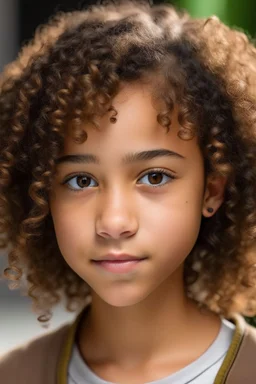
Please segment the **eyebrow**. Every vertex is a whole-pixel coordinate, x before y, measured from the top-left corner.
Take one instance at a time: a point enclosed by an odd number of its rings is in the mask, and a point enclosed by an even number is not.
[[[122,163],[126,165],[137,162],[150,160],[161,157],[172,157],[181,159],[185,159],[185,157],[178,153],[170,150],[164,149],[153,149],[155,150],[150,150],[139,152],[130,153],[125,155],[122,160]],[[74,155],[66,155],[61,157],[56,160],[55,164],[66,163],[90,164],[100,164],[100,158],[92,154],[76,154]]]

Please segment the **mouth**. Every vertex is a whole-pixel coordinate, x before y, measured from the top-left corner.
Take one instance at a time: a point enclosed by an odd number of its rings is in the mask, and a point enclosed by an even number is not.
[[[99,259],[93,260],[91,260],[94,265],[109,272],[116,273],[126,273],[131,271],[139,265],[148,258],[146,257],[138,257],[130,255],[124,254],[109,254]]]
[[[116,262],[121,261],[119,262],[128,261],[133,261],[145,259],[147,257],[140,257],[128,254],[122,253],[109,253],[103,256],[98,259],[94,259],[91,261],[100,261],[98,262],[105,261],[112,261]]]

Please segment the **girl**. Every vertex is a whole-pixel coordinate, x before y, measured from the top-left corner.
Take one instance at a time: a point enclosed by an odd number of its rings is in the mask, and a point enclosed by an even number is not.
[[[253,383],[256,372],[251,358],[256,351],[256,333],[241,317],[256,314],[255,288],[256,180],[256,50],[244,34],[228,28],[215,17],[204,20],[195,20],[167,5],[152,6],[123,1],[118,5],[106,5],[60,15],[36,33],[34,40],[23,49],[17,60],[6,68],[1,78],[0,104],[1,220],[2,247],[9,246],[9,266],[3,274],[17,286],[24,276],[27,282],[26,288],[42,323],[50,321],[52,307],[65,298],[68,310],[79,311],[76,321],[16,349],[3,357],[0,363],[0,378],[5,383],[81,384],[86,383],[171,384]]]

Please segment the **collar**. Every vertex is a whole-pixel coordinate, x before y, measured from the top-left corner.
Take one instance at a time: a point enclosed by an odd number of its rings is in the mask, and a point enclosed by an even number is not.
[[[214,384],[224,384],[226,380],[227,376],[234,361],[241,344],[244,335],[246,324],[245,320],[241,315],[237,314],[233,314],[228,320],[234,323],[236,327],[232,340],[232,341],[225,358],[221,366],[215,379]],[[76,333],[80,323],[83,317],[89,309],[90,305],[87,305],[81,312],[70,326],[62,347],[57,365],[57,384],[67,384],[68,372],[68,368],[69,362],[71,358],[72,350],[75,340]]]
[[[214,381],[214,384],[223,384],[225,383],[230,370],[233,364],[235,359],[238,352],[244,336],[246,327],[246,322],[244,318],[240,315],[238,314],[233,314],[228,320],[234,323],[236,327],[235,330],[231,343],[225,358],[222,364]]]
[[[68,367],[70,359],[71,359],[72,349],[75,342],[75,337],[80,323],[84,315],[86,314],[90,307],[90,305],[87,305],[80,313],[75,320],[70,326],[66,335],[59,357],[57,365],[57,384],[69,384],[67,383],[68,373]]]

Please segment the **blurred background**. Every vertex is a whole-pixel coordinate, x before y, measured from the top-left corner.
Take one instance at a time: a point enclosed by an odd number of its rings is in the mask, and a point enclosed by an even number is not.
[[[58,11],[67,11],[84,8],[90,5],[99,3],[98,1],[54,0],[0,0],[0,72],[4,66],[15,58],[20,47],[33,36],[36,27],[48,20],[49,16]],[[42,328],[37,321],[36,316],[32,312],[29,298],[20,295],[19,291],[9,290],[6,282],[0,281],[0,355],[15,347],[26,340],[49,331]],[[180,8],[187,9],[192,16],[199,17],[204,17],[212,15],[217,15],[222,21],[231,26],[241,29],[254,38],[256,33],[256,0],[251,0],[179,0],[175,1],[149,1],[154,4],[170,2]],[[50,329],[50,331],[62,324],[73,319],[74,315],[65,312],[65,311],[60,305],[54,313]],[[0,255],[0,275],[7,264],[6,252],[2,251]],[[246,320],[252,323],[252,318]]]

